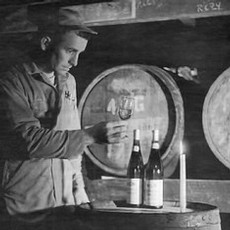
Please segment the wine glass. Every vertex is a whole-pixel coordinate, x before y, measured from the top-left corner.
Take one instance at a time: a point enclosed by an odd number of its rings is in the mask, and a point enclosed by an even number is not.
[[[133,97],[129,96],[121,96],[119,104],[119,110],[118,112],[119,116],[122,120],[126,120],[130,118],[134,111],[134,109],[135,101]]]

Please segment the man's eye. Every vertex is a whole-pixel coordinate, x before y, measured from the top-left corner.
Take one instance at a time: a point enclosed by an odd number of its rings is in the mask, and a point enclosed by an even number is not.
[[[74,51],[70,49],[66,51],[71,54],[75,52]]]

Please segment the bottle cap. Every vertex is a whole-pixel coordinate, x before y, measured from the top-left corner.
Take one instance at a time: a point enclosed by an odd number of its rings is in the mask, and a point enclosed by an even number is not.
[[[139,129],[135,129],[134,132],[134,139],[136,140],[140,140],[140,130]]]

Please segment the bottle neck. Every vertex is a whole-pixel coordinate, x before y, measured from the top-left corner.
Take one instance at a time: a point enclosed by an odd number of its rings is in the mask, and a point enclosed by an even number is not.
[[[152,144],[151,151],[149,156],[149,160],[150,162],[154,159],[156,159],[156,154],[158,159],[158,156],[160,159],[160,151],[159,153],[160,149],[159,142],[153,142]]]
[[[138,129],[134,130],[134,141],[140,141],[140,131],[141,130]]]
[[[134,135],[133,148],[134,153],[135,152],[139,152],[140,150],[140,131],[141,130],[138,129],[134,130]]]
[[[133,149],[134,152],[139,152],[140,150],[140,140],[136,140],[138,139],[134,140]]]

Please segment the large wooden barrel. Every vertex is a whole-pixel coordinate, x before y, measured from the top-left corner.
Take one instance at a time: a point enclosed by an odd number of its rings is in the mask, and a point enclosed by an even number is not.
[[[174,201],[166,201],[164,205],[163,209],[158,210],[137,208],[113,207],[101,207],[94,209],[96,210],[88,211],[83,210],[83,212],[79,214],[82,216],[87,216],[88,223],[90,222],[92,226],[96,229],[105,230],[103,229],[118,230],[196,230],[221,230],[221,223],[220,219],[219,210],[214,206],[206,204],[200,203],[196,203],[188,202],[186,211],[182,213],[180,212],[179,203]]]
[[[203,113],[202,117],[204,133],[209,146],[215,155],[226,167],[230,168],[230,67],[220,75],[214,82],[211,86],[205,98],[203,109]]]
[[[107,172],[121,176],[126,175],[128,162],[130,157],[133,140],[133,134],[132,130],[138,128],[141,130],[141,148],[145,164],[149,155],[151,145],[152,133],[152,129],[158,128],[160,133],[160,141],[163,163],[165,170],[165,177],[170,176],[174,171],[178,162],[179,141],[182,137],[184,132],[184,113],[182,96],[176,83],[172,77],[165,71],[155,66],[137,65],[123,65],[106,70],[93,80],[86,89],[81,98],[79,105],[81,123],[82,127],[90,126],[102,121],[116,121],[120,119],[117,111],[120,98],[123,95],[135,97],[135,108],[132,117],[128,120],[128,124],[130,133],[128,142],[122,144],[104,145],[95,144],[89,147],[86,152],[92,161],[98,166]]]

